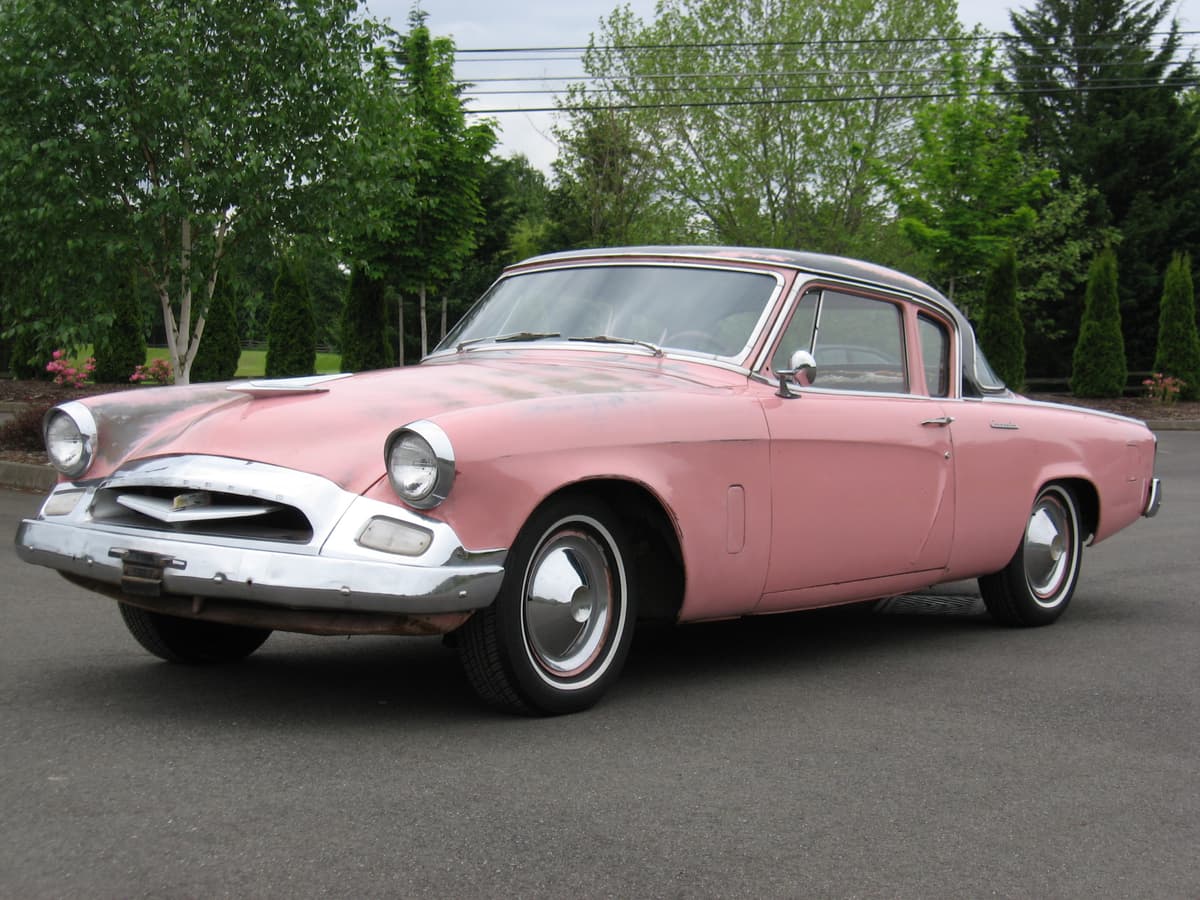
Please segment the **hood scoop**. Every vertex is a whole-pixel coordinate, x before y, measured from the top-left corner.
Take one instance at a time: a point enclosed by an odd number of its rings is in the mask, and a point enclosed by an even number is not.
[[[259,397],[319,393],[328,391],[326,385],[330,382],[349,377],[354,373],[338,373],[335,374],[252,381],[232,384],[226,388],[230,391]]]

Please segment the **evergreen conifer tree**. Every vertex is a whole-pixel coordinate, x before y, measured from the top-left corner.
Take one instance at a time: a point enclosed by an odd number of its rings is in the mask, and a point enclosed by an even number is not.
[[[268,347],[266,357],[265,373],[268,378],[311,375],[315,372],[316,349],[315,326],[312,298],[301,272],[293,261],[284,258],[274,286],[268,329]]]
[[[1117,260],[1113,249],[1107,248],[1094,259],[1090,268],[1085,299],[1085,307],[1078,340],[1075,348],[1070,386],[1073,393],[1082,397],[1118,397],[1122,395],[1128,375],[1121,324],[1118,289]]]
[[[352,372],[385,368],[393,364],[385,336],[388,324],[383,281],[372,277],[362,265],[356,265],[352,270],[347,299],[343,313],[341,336],[341,367],[343,371]]]
[[[241,347],[237,313],[237,302],[231,291],[218,289],[214,294],[208,310],[202,342],[192,363],[191,382],[210,382],[230,380],[235,377],[240,359]]]
[[[1196,309],[1190,255],[1175,253],[1167,269],[1160,309],[1159,328],[1154,371],[1181,379],[1185,382],[1179,398],[1189,400],[1200,398],[1200,336],[1197,329]]]
[[[104,384],[128,383],[136,368],[146,363],[147,345],[145,335],[145,321],[136,277],[131,274],[127,277],[117,279],[112,303],[114,318],[108,329],[96,338],[94,350],[96,365],[93,375],[94,382]]]
[[[1025,358],[1024,329],[1017,303],[1017,265],[1015,251],[1011,245],[999,257],[989,272],[983,300],[983,308],[979,331],[979,340],[993,369],[1010,388],[1018,391],[1025,381]]]

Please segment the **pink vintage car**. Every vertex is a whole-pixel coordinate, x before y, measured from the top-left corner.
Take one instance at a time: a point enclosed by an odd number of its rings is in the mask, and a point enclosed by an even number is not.
[[[447,634],[475,690],[491,704],[528,714],[565,713],[591,706],[618,676],[640,618],[686,622],[805,609],[892,596],[942,582],[976,577],[991,615],[1013,626],[1050,624],[1066,609],[1078,581],[1082,542],[1099,542],[1159,507],[1154,435],[1137,421],[1014,396],[991,372],[963,315],[931,288],[902,274],[862,262],[795,252],[720,248],[636,248],[544,256],[510,268],[422,364],[407,369],[298,379],[138,390],[61,405],[47,416],[45,439],[61,481],[17,536],[19,555],[115,599],[131,633],[150,653],[175,662],[227,661],[250,655],[274,629],[315,634]]]

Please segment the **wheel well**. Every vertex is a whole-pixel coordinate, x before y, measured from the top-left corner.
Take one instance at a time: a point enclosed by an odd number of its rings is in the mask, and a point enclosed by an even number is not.
[[[1077,503],[1082,523],[1082,536],[1085,541],[1094,536],[1098,527],[1100,514],[1098,493],[1095,487],[1091,482],[1084,479],[1061,479],[1053,482],[1068,487]]]
[[[594,479],[568,486],[547,497],[542,503],[569,495],[591,495],[608,504],[616,514],[631,546],[633,571],[631,575],[639,586],[638,603],[640,619],[676,621],[682,606],[685,578],[678,536],[665,509],[657,497],[640,484],[617,479]]]

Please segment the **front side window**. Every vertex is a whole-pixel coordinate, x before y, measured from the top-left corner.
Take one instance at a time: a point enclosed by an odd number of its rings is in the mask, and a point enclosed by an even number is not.
[[[816,360],[816,376],[813,387],[837,390],[906,393],[908,389],[904,349],[903,314],[900,306],[891,302],[831,290],[811,291],[803,296],[772,358],[772,370],[788,369],[791,356],[796,350],[809,350]]]

